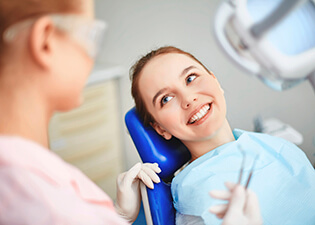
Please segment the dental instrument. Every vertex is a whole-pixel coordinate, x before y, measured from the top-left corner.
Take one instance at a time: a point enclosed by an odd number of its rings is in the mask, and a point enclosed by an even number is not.
[[[240,146],[238,146],[242,154],[242,160],[239,176],[237,184],[241,184],[241,181],[243,176],[244,170],[246,159],[246,154],[242,147]],[[258,154],[257,154],[253,161],[251,168],[249,172],[249,174],[244,187],[246,188],[244,189],[247,189],[251,180],[253,173],[256,162],[259,156]]]

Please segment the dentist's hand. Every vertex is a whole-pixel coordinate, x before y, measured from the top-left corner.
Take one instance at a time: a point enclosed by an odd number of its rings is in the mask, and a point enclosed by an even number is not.
[[[153,182],[158,183],[160,182],[160,179],[156,173],[160,173],[161,169],[159,168],[157,163],[151,164],[153,163],[146,163],[142,164],[138,163],[131,168],[131,169],[126,172],[119,174],[117,181],[117,197],[115,206],[117,213],[130,222],[134,222],[138,215],[141,203],[140,188],[140,183],[141,181],[148,187],[152,189],[154,188]]]
[[[210,207],[209,211],[214,214],[219,218],[223,218],[222,225],[262,225],[263,221],[260,213],[259,203],[256,194],[250,190],[246,190],[243,186],[231,183],[224,184],[228,187],[229,191],[211,191],[210,194],[213,198],[224,200],[228,200],[229,204],[217,205]]]

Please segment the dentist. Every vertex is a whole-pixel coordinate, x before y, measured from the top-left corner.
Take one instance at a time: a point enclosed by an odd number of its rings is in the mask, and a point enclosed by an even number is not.
[[[137,164],[127,172],[120,175],[117,182],[118,188],[116,208],[121,217],[116,212],[113,202],[105,193],[77,169],[65,162],[48,149],[48,127],[49,121],[54,112],[71,110],[82,103],[81,93],[93,65],[97,51],[99,41],[105,28],[104,22],[94,20],[93,5],[93,0],[47,0],[43,1],[31,0],[0,0],[0,200],[0,224],[10,225],[23,224],[43,224],[47,225],[52,224],[109,224],[113,225],[124,224],[134,221],[138,214],[140,203],[140,197],[138,188],[140,180],[153,188],[152,180],[158,183],[159,179],[155,173],[160,172],[157,164]]]

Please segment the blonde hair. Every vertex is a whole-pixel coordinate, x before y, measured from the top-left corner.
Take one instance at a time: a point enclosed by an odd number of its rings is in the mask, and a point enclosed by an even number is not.
[[[87,0],[21,0],[1,0],[0,3],[0,66],[5,53],[5,45],[3,41],[3,34],[6,29],[13,24],[23,20],[29,18],[40,16],[45,14],[54,13],[78,13],[82,11],[82,2]]]

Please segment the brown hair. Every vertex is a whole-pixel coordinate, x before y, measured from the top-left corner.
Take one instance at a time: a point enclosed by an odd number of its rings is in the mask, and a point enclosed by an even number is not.
[[[147,63],[151,60],[157,56],[165,54],[174,53],[182,54],[187,56],[191,58],[197,62],[210,74],[212,74],[202,63],[191,54],[180,49],[172,46],[167,46],[156,49],[150,52],[146,55],[142,57],[131,67],[130,72],[130,78],[132,83],[131,92],[135,102],[135,106],[138,113],[140,117],[143,121],[144,125],[148,126],[149,125],[155,121],[153,117],[148,111],[142,98],[141,95],[139,88],[139,81],[141,72]]]
[[[21,0],[1,0],[0,3],[0,65],[2,60],[1,60],[4,56],[5,46],[3,40],[3,34],[6,29],[13,24],[28,18],[35,17],[50,13],[71,13],[80,12],[82,4],[80,4],[83,0]]]

